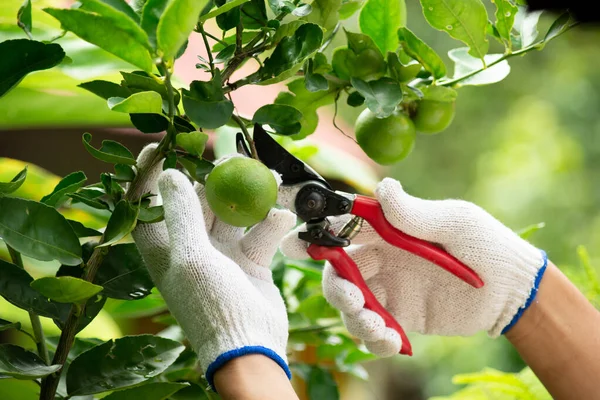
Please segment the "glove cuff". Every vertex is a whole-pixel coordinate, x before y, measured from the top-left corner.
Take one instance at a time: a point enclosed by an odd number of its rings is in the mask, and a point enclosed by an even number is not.
[[[278,364],[284,371],[289,379],[293,378],[286,361],[276,352],[268,348],[261,346],[246,346],[244,347],[228,351],[218,356],[208,367],[205,375],[208,382],[213,391],[217,392],[214,383],[214,376],[215,372],[228,362],[238,357],[253,354],[260,354],[268,357]]]
[[[527,268],[520,269],[521,273],[525,273],[528,277],[524,281],[520,280],[520,282],[526,282],[525,291],[523,289],[523,285],[515,285],[514,290],[507,303],[503,311],[492,328],[487,333],[494,338],[504,334],[514,326],[521,317],[526,309],[531,305],[537,294],[541,280],[546,270],[548,259],[546,253],[542,250],[536,249],[538,256],[535,261],[529,264]]]

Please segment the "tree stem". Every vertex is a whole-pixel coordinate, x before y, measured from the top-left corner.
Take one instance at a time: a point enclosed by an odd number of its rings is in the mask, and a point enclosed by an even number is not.
[[[250,147],[251,153],[252,158],[259,160],[256,149],[255,144],[252,137],[250,135],[244,123],[241,118],[237,115],[236,114],[232,114],[232,118],[238,125],[242,131],[246,140],[248,143]]]
[[[212,53],[210,46],[208,42],[207,33],[205,32],[203,24],[198,24],[197,28],[198,30],[201,34],[207,53],[209,61],[209,65],[211,74],[211,76],[214,76],[214,61]]]
[[[43,361],[48,365],[50,361],[48,351],[45,340],[45,336],[42,328],[40,319],[38,315],[31,311],[29,311],[29,315],[32,327],[33,333],[33,338],[36,344],[38,354]],[[22,269],[24,269],[22,258],[20,253],[6,243],[6,245],[13,263]]]

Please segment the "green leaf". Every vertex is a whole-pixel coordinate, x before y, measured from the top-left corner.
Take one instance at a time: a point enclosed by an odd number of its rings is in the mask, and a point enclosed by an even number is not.
[[[422,88],[423,99],[441,102],[454,102],[456,99],[458,94],[456,90],[447,87],[441,86],[429,86]]]
[[[342,4],[338,12],[339,16],[339,19],[344,20],[350,18],[357,11],[362,7],[364,0],[349,0],[347,1],[342,1]]]
[[[122,0],[80,0],[81,5],[79,9],[100,15],[111,21],[120,29],[131,35],[137,42],[148,48],[151,47],[146,33],[139,25],[139,16]],[[126,8],[125,7],[129,9],[129,13],[122,11]],[[133,18],[128,14],[133,14]],[[118,9],[123,7],[123,10]]]
[[[77,193],[73,193],[68,195],[74,202],[81,202],[93,208],[103,210],[109,210],[109,205],[105,202],[99,199],[91,198],[82,194],[81,192]]]
[[[478,73],[460,82],[461,85],[485,85],[499,82],[508,76],[510,72],[510,67],[507,61],[505,60],[497,64],[485,69]],[[448,51],[448,57],[455,62],[455,73],[454,78],[464,76],[474,71],[482,69],[483,65],[480,60],[469,55],[466,48],[459,48]],[[487,54],[484,59],[488,65],[504,56],[501,54]]]
[[[216,17],[233,9],[234,8],[242,5],[251,0],[232,0],[204,15],[199,18],[199,22],[202,23],[208,20]]]
[[[516,232],[521,238],[526,240],[539,230],[545,227],[545,223],[544,222],[540,222],[540,223],[530,225],[526,227],[521,229]]]
[[[436,78],[440,78],[446,75],[446,68],[441,58],[434,50],[414,35],[414,33],[407,28],[403,27],[398,30],[399,39],[405,52],[412,58],[416,60],[428,71]]]
[[[13,329],[20,330],[21,328],[21,323],[19,322],[13,322],[7,321],[3,319],[0,319],[0,331],[8,330],[9,329]]]
[[[67,390],[70,396],[91,394],[126,388],[137,385],[161,373],[176,360],[185,347],[179,343],[175,341],[150,335],[141,335],[137,336],[129,336],[112,340],[97,346],[79,355],[70,365],[67,375]]]
[[[107,4],[119,11],[125,14],[130,18],[135,21],[139,23],[140,21],[140,17],[133,9],[125,0],[101,0],[102,2]]]
[[[537,25],[542,12],[543,11],[536,11],[528,12],[527,7],[525,6],[518,6],[518,11],[515,17],[514,27],[520,36],[521,48],[525,48],[534,43],[534,42],[538,35]]]
[[[375,81],[366,82],[357,78],[352,78],[351,82],[353,87],[365,97],[365,102],[368,108],[380,118],[385,118],[389,116],[395,111],[397,106],[402,100],[402,91],[398,82],[390,78],[385,77]]]
[[[511,44],[511,33],[514,23],[515,19],[518,9],[510,0],[494,0],[496,7],[496,11],[495,15],[496,19],[495,27],[497,31],[501,38],[505,40],[505,43]]]
[[[277,104],[268,104],[258,109],[255,113],[252,120],[255,123],[268,125],[279,135],[291,136],[299,133],[302,127],[301,125],[302,113],[297,109],[289,105]]]
[[[152,72],[153,61],[147,47],[147,44],[140,43],[137,38],[127,31],[123,29],[111,18],[77,9],[64,9],[46,8],[45,11],[60,21],[64,29],[71,31],[78,36],[83,39],[148,72]],[[121,20],[132,21],[124,15]]]
[[[162,206],[154,206],[156,207],[141,208],[138,217],[138,221],[146,223],[153,223],[162,221],[164,218],[164,210]]]
[[[212,47],[212,52],[219,52],[229,45],[236,43],[236,34],[223,38],[220,42],[216,42]],[[260,33],[256,31],[246,31],[242,33],[242,44],[246,44],[256,37]],[[276,39],[272,39],[272,43],[276,44],[278,42],[274,40]],[[286,23],[282,25],[287,25]],[[297,21],[291,21],[296,22]]]
[[[18,198],[0,197],[0,237],[11,247],[27,256],[43,261],[57,260],[64,264],[71,265],[77,265],[82,262],[79,241],[73,230],[64,217],[54,208],[38,202]]]
[[[25,0],[21,6],[18,11],[17,16],[17,21],[18,26],[22,28],[26,33],[31,34],[32,28],[32,15],[31,0]]]
[[[312,11],[306,18],[309,23],[314,23],[322,27],[327,31],[333,30],[337,24],[339,19],[338,12],[342,4],[342,0],[315,0],[311,3]]]
[[[545,44],[561,34],[568,25],[571,20],[570,12],[565,12],[556,19],[551,26],[545,36],[543,42]]]
[[[159,21],[169,1],[170,0],[147,0],[144,5],[142,11],[140,24],[148,36],[149,42],[155,50],[157,47],[157,29]]]
[[[86,175],[81,170],[70,174],[61,179],[50,194],[43,196],[40,202],[53,207],[58,208],[64,203],[66,195],[77,191],[84,184],[87,179]]]
[[[300,20],[294,20],[287,23],[281,24],[277,29],[273,37],[272,41],[274,44],[278,44],[284,38],[292,36],[300,26],[304,25],[307,22]]]
[[[311,366],[307,381],[307,389],[309,400],[323,400],[321,399],[333,400],[340,399],[337,385],[331,373],[326,370],[316,366]]]
[[[53,365],[49,366],[44,363],[44,361],[35,354],[15,345],[9,344],[0,344],[0,374],[24,380],[35,379],[43,377],[58,371],[63,366],[59,365]]]
[[[120,72],[123,78],[121,84],[129,89],[133,93],[151,91],[156,92],[161,95],[163,100],[168,101],[169,98],[168,89],[165,83],[160,80],[160,78],[150,75],[143,71],[135,71],[130,73],[121,71]],[[178,91],[174,91],[174,101],[177,106],[180,100],[180,95]],[[117,97],[129,97],[127,96],[114,96]]]
[[[372,80],[380,78],[385,74],[386,66],[385,61],[382,54],[374,42],[369,36],[345,31],[348,43],[348,48],[343,47],[336,49],[333,54],[332,61],[333,70],[340,79],[349,80],[353,77],[359,78],[365,80]]]
[[[78,85],[80,87],[95,94],[100,97],[106,99],[113,97],[121,97],[125,98],[131,95],[132,93],[129,89],[112,82],[101,80],[95,80],[88,82],[82,83]]]
[[[408,82],[414,79],[421,70],[421,64],[414,62],[407,65],[403,65],[399,60],[398,55],[394,52],[388,52],[387,57],[387,62],[389,71],[391,78],[399,82]]]
[[[112,179],[119,182],[131,182],[135,177],[135,173],[131,166],[123,164],[115,164],[114,168],[115,170],[115,175],[112,175]]]
[[[469,54],[477,58],[482,59],[486,54],[490,44],[486,38],[487,23],[488,19],[487,12],[481,0],[421,0],[424,15],[429,24],[436,29],[445,31],[452,37],[463,42],[469,46]]]
[[[384,54],[389,51],[395,51],[398,46],[398,41],[397,30],[402,26],[406,26],[407,14],[405,0],[367,0],[360,13],[359,18],[360,31],[371,37],[382,53]]]
[[[192,132],[196,130],[196,129],[192,124],[182,117],[178,116],[175,116],[174,121],[174,126],[178,133],[187,132]]]
[[[180,157],[176,160],[189,172],[190,176],[199,182],[204,184],[206,175],[214,168],[214,165],[209,161],[186,155],[186,156]]]
[[[164,400],[180,390],[189,386],[189,383],[161,382],[154,382],[126,390],[115,392],[104,398],[104,400],[129,400],[133,399],[156,400]]]
[[[363,105],[365,101],[365,100],[364,96],[357,91],[353,91],[355,92],[350,93],[347,99],[347,104],[352,107],[358,107]]]
[[[5,194],[9,194],[17,190],[25,181],[27,174],[27,166],[12,178],[10,182],[0,182],[0,195]]]
[[[88,299],[93,296],[102,291],[102,287],[78,278],[67,276],[59,277],[45,277],[37,279],[31,282],[30,286],[46,297],[54,301],[61,303],[78,303]]]
[[[304,69],[305,81],[305,85],[307,90],[311,92],[316,92],[322,90],[327,90],[329,87],[329,83],[325,77],[319,73],[315,73],[315,63],[313,59],[309,59],[305,65]],[[320,52],[316,54],[321,54]]]
[[[0,52],[3,56],[0,65],[0,98],[15,86],[28,74],[35,71],[45,70],[53,67],[59,64],[65,58],[65,53],[60,45],[52,43],[48,44],[32,40],[24,39],[17,39],[13,40],[7,40],[0,43]]]
[[[163,171],[171,168],[172,169],[176,168],[177,162],[177,155],[175,151],[169,151],[166,155],[166,156],[163,163]]]
[[[165,116],[161,114],[145,113],[137,113],[135,114],[130,114],[130,119],[133,125],[140,131],[144,133],[159,133],[165,131],[168,127],[168,120]]]
[[[201,81],[193,81],[190,86],[190,91],[183,89],[183,105],[187,116],[201,128],[213,129],[222,126],[230,119],[233,112],[233,103],[225,97],[222,91],[220,74],[216,72],[212,80],[207,82]]]
[[[300,78],[291,82],[287,85],[289,92],[280,92],[274,103],[288,105],[294,107],[302,113],[302,118],[301,122],[302,128],[298,134],[293,136],[294,139],[301,139],[313,133],[317,127],[318,121],[317,109],[326,105],[333,104],[338,90],[330,87],[328,91],[311,92],[305,89],[304,79]]]
[[[112,245],[122,239],[131,232],[135,228],[137,219],[139,212],[139,207],[131,204],[125,200],[121,200],[117,204],[109,220],[104,233],[104,242],[97,247],[104,247]]]
[[[264,79],[278,76],[302,63],[308,57],[318,50],[321,45],[323,37],[323,32],[319,26],[311,23],[307,23],[299,27],[292,36],[283,38],[270,56],[265,60],[264,65],[258,73]]]
[[[225,63],[230,60],[233,56],[236,49],[236,44],[232,44],[226,47],[217,54],[214,60],[214,64],[220,64]]]
[[[206,144],[208,140],[208,134],[201,132],[195,131],[193,132],[177,134],[176,139],[176,144],[182,148],[189,153],[193,155],[201,157],[205,149]]]
[[[162,111],[162,101],[161,97],[158,93],[151,91],[135,93],[127,98],[116,97],[112,97],[107,100],[110,109],[117,112],[127,113],[160,114]]]
[[[92,136],[91,134],[86,132],[82,137],[83,144],[87,151],[95,158],[109,163],[118,164],[135,165],[136,161],[131,152],[124,146],[116,141],[108,140],[104,140],[100,149],[99,150],[93,147],[90,143]]]
[[[208,0],[171,0],[166,7],[159,21],[157,28],[157,37],[158,47],[163,53],[163,57],[168,60],[175,58],[181,47],[185,44],[196,25],[201,12],[208,2]]]
[[[328,62],[326,55],[321,52],[317,52],[314,56],[312,60],[314,65],[313,66],[313,73],[318,74],[322,74],[327,73],[332,71],[332,67]]]
[[[26,271],[11,263],[0,260],[0,295],[13,305],[20,308],[48,318],[59,319],[66,318],[70,309],[69,305],[52,302],[45,298],[38,292],[29,286],[33,279]]]
[[[86,237],[101,236],[102,236],[102,233],[94,229],[89,228],[85,226],[80,222],[73,220],[67,219],[67,222],[70,224],[78,238]]]

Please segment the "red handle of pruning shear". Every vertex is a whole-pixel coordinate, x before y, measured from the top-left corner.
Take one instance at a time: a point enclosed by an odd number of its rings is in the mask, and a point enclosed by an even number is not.
[[[426,241],[413,237],[402,232],[391,225],[384,216],[380,203],[375,199],[363,196],[356,196],[351,213],[366,220],[385,241],[394,246],[410,252],[431,262],[443,268],[475,288],[483,287],[484,283],[473,270],[451,255],[438,247]],[[328,247],[312,244],[308,247],[308,253],[314,260],[328,260],[340,276],[356,285],[361,291],[365,300],[365,307],[379,314],[384,320],[386,326],[397,331],[402,340],[401,354],[412,355],[411,345],[403,329],[390,313],[381,305],[366,284],[356,264],[341,247]]]

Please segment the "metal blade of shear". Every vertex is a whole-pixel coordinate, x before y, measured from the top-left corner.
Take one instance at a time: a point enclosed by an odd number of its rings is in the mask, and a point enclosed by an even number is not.
[[[284,148],[264,130],[260,124],[254,124],[253,138],[259,159],[270,169],[277,171],[282,177],[283,184],[290,185],[311,181],[319,181],[328,188],[331,188],[327,181],[309,166],[291,154]]]
[[[236,148],[238,153],[243,155],[246,157],[251,157],[251,151],[250,151],[242,133],[238,132],[236,135]]]

